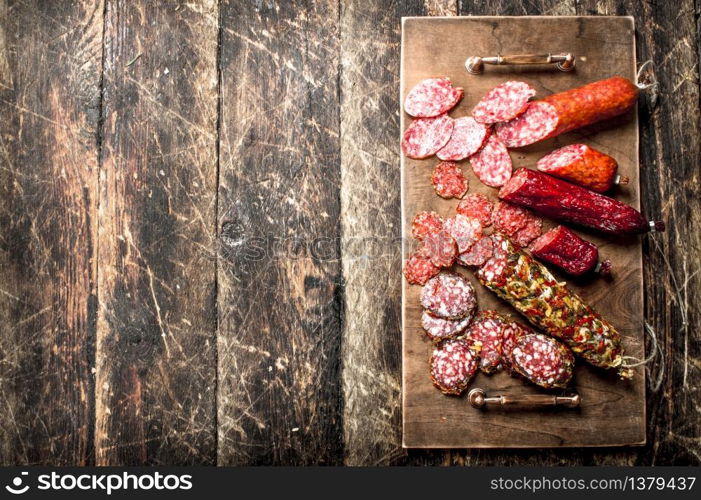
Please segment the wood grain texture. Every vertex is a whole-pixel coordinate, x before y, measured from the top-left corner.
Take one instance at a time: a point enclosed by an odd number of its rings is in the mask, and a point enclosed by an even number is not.
[[[456,15],[456,2],[405,2],[399,3],[346,1],[341,12],[341,181],[342,245],[345,307],[342,348],[343,352],[344,426],[345,463],[351,465],[388,464],[400,463],[406,459],[406,451],[401,448],[401,390],[400,369],[401,324],[400,309],[401,285],[401,241],[400,203],[397,137],[399,133],[399,115],[398,110],[400,17],[425,14]]]
[[[218,374],[219,464],[338,464],[343,458],[342,398],[340,382],[341,304],[342,282],[339,248],[340,141],[339,136],[339,50],[338,1],[264,3],[231,1],[222,2],[222,109],[220,147],[219,226],[220,230]]]
[[[465,115],[487,91],[506,79],[517,78],[527,80],[542,96],[615,75],[635,78],[633,24],[631,18],[480,18],[404,19],[402,43],[402,95],[429,75],[448,75],[456,85],[465,88],[465,98],[450,114],[455,117]],[[419,300],[420,287],[403,284],[403,407],[404,444],[409,447],[511,447],[570,447],[638,444],[645,440],[644,371],[639,368],[632,383],[623,383],[580,364],[575,372],[576,388],[584,402],[577,412],[512,412],[480,411],[470,407],[464,398],[447,398],[433,387],[427,375],[431,344],[423,333]],[[616,274],[612,283],[602,280],[568,281],[568,285],[614,324],[620,330],[627,355],[643,359],[642,271],[640,238],[613,239],[587,233],[586,238],[594,242],[613,263]],[[618,192],[617,199],[638,206],[637,138],[639,129],[633,113],[612,124],[589,128],[511,152],[515,167],[531,166],[549,151],[573,142],[585,142],[616,157],[621,169],[631,180],[625,191]],[[410,235],[411,220],[418,210],[433,210],[447,217],[454,212],[458,200],[443,200],[436,196],[430,182],[430,171],[437,162],[435,158],[419,161],[402,158],[403,178],[402,188],[404,249],[405,255],[416,246]],[[462,66],[467,55],[530,53],[542,52],[558,43],[565,45],[558,50],[573,52],[578,58],[578,68],[574,73],[563,74],[555,69],[513,68],[490,68],[481,76],[469,75]],[[477,376],[472,385],[493,393],[530,394],[535,390],[503,373],[491,377]],[[509,315],[514,312],[473,279],[481,309],[498,309]],[[480,192],[496,200],[496,191],[481,184],[470,171],[469,162],[461,162],[471,181],[471,192]],[[473,52],[466,54],[440,50],[445,40],[463,39]],[[409,126],[410,118],[402,114],[402,127]]]
[[[96,455],[98,464],[208,464],[216,461],[216,303],[215,246],[217,119],[217,60],[218,8],[215,0],[209,0],[193,4],[107,1],[105,24],[104,89],[99,218],[99,301],[96,379]]]
[[[102,28],[102,8],[100,2],[0,2],[0,421],[0,464],[88,465],[93,462],[92,422],[94,413],[93,382],[95,320],[97,161],[96,145],[99,110]]]
[[[699,310],[701,283],[701,208],[699,167],[701,163],[699,89],[699,63],[698,26],[694,21],[694,15],[698,16],[698,3],[691,1],[669,2],[601,1],[581,1],[577,8],[584,14],[634,15],[638,20],[637,41],[640,62],[653,59],[655,68],[645,76],[653,76],[660,84],[656,100],[650,95],[640,104],[642,194],[648,213],[661,213],[668,224],[667,231],[646,240],[644,247],[646,294],[646,319],[658,336],[660,352],[648,366],[648,446],[628,459],[629,463],[649,465],[674,462],[692,464],[701,461],[701,418],[698,402],[701,395],[701,354],[699,348],[701,337],[701,317]],[[648,353],[654,348],[648,341]]]

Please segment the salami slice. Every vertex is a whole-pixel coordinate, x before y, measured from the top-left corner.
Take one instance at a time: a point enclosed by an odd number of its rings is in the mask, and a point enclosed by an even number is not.
[[[447,319],[460,319],[473,316],[476,305],[476,298],[474,289],[469,281],[458,274],[443,272],[428,281],[423,287],[421,297],[421,305],[435,316]]]
[[[525,226],[518,230],[513,237],[513,241],[518,245],[522,247],[526,247],[534,240],[542,234],[542,219],[534,216],[525,225]]]
[[[485,143],[491,132],[490,128],[476,121],[471,117],[462,117],[454,120],[454,128],[450,139],[446,145],[437,152],[438,159],[456,161],[465,159],[479,151]]]
[[[535,332],[524,335],[518,342],[511,353],[511,368],[512,372],[543,388],[563,388],[567,386],[572,377],[574,362],[572,353],[565,345],[550,337]]]
[[[512,362],[512,354],[515,347],[520,341],[530,330],[519,323],[515,322],[510,322],[504,326],[504,329],[502,333],[502,364],[506,369],[511,370]]]
[[[430,211],[421,211],[416,214],[411,225],[411,233],[413,237],[421,241],[429,234],[435,232],[440,231],[443,227],[443,219],[436,212]]]
[[[458,164],[451,161],[443,161],[436,166],[432,174],[432,183],[435,190],[438,195],[444,198],[463,198],[469,187],[468,181],[463,174]]]
[[[415,119],[405,131],[402,142],[402,148],[406,156],[415,159],[423,159],[433,155],[437,152],[447,143],[451,136],[454,125],[454,120],[447,115],[443,114],[433,118],[421,118]]]
[[[493,239],[489,236],[485,236],[480,239],[467,251],[460,254],[457,258],[457,262],[465,266],[480,266],[482,265],[493,256]]]
[[[429,338],[435,341],[454,337],[463,333],[470,324],[472,317],[470,316],[457,320],[446,319],[434,316],[425,310],[422,315],[422,326]]]
[[[475,218],[480,221],[481,225],[486,228],[492,224],[491,220],[493,208],[493,203],[484,195],[480,193],[469,193],[461,200],[457,207],[457,213],[470,217]]]
[[[411,254],[404,264],[404,274],[408,283],[413,284],[423,285],[431,278],[435,276],[439,273],[440,269],[433,264],[428,256],[424,255],[419,251]]]
[[[512,162],[506,147],[495,135],[490,136],[485,145],[478,153],[470,157],[470,162],[474,172],[481,182],[490,187],[499,187],[506,183],[510,178],[512,173]]]
[[[475,107],[472,111],[472,115],[476,121],[485,124],[491,124],[499,122],[506,122],[513,119],[525,111],[528,105],[528,101],[537,93],[531,86],[524,82],[514,81],[507,81],[490,90]]]
[[[458,253],[457,245],[450,233],[444,230],[440,230],[429,234],[424,238],[423,242],[424,250],[427,254],[434,265],[440,267],[449,267],[453,265]]]
[[[457,213],[456,215],[445,220],[444,224],[444,228],[453,238],[456,242],[459,254],[468,251],[482,235],[482,227],[477,219],[467,217]]]
[[[432,78],[421,81],[410,90],[405,99],[404,108],[406,113],[417,118],[435,117],[450,110],[462,99],[464,92],[462,88],[454,87],[449,78]]]
[[[529,104],[525,112],[524,112],[514,119],[504,123],[497,124],[495,128],[495,133],[507,147],[512,148],[527,146],[545,138],[557,128],[559,119],[556,109],[550,104],[542,101],[534,101]]]
[[[477,371],[478,365],[478,356],[479,348],[464,339],[449,339],[441,342],[433,351],[430,360],[430,377],[433,384],[445,394],[454,395],[462,394]]]
[[[487,374],[492,373],[499,368],[501,361],[503,334],[507,321],[497,312],[493,310],[488,310],[480,312],[470,326],[465,337],[476,343],[481,343],[480,360],[480,370]]]
[[[537,218],[526,209],[507,202],[500,201],[497,205],[495,210],[492,215],[492,221],[495,229],[505,234],[511,238],[520,230],[525,227],[531,221]]]

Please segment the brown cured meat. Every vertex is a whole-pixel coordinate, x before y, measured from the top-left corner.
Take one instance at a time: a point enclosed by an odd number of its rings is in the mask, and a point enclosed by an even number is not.
[[[473,316],[476,305],[476,295],[471,283],[463,277],[453,273],[444,272],[429,280],[424,286],[421,295],[421,305],[433,315],[446,319],[461,319]]]
[[[490,134],[490,128],[482,124],[477,122],[471,117],[462,117],[454,120],[454,128],[450,139],[446,145],[436,155],[442,160],[448,160],[455,161],[462,160],[478,152],[485,143]]]
[[[622,177],[617,174],[618,165],[615,159],[584,144],[572,144],[556,150],[542,158],[537,163],[536,168],[540,171],[557,177],[600,193],[608,191],[616,184],[625,184],[629,181],[627,177]]]
[[[492,223],[492,214],[494,206],[492,202],[484,195],[480,193],[469,193],[459,203],[456,210],[458,213],[467,217],[478,219],[483,227],[489,227]]]
[[[444,228],[453,238],[456,242],[459,254],[467,251],[482,237],[482,227],[477,219],[465,217],[464,215],[457,214],[445,220],[444,224]]]
[[[433,264],[438,267],[449,267],[453,265],[458,253],[458,248],[456,243],[450,233],[444,230],[440,230],[429,234],[423,239],[423,251],[430,259]]]
[[[464,339],[449,339],[438,344],[433,351],[429,362],[430,366],[430,377],[433,384],[445,394],[454,395],[462,394],[477,371],[479,347]]]
[[[599,262],[599,253],[596,245],[581,238],[574,232],[563,226],[557,226],[546,233],[536,240],[530,248],[531,252],[536,258],[554,265],[572,276],[579,276],[596,269]],[[607,260],[599,264],[599,273],[606,275],[610,274],[612,264]]]
[[[430,339],[435,341],[449,338],[453,338],[463,333],[470,324],[472,319],[472,316],[457,320],[446,319],[434,316],[425,310],[422,315],[422,326],[426,334]]]
[[[464,92],[462,88],[452,86],[450,79],[446,78],[430,78],[420,82],[410,90],[405,99],[404,108],[406,113],[417,118],[421,118],[434,117],[445,113],[451,109],[462,99]]]
[[[436,212],[428,211],[422,211],[417,213],[412,221],[411,228],[411,233],[413,237],[421,241],[429,234],[439,231],[443,228],[443,219]]]
[[[498,369],[501,362],[503,334],[504,329],[508,322],[497,312],[493,310],[480,311],[464,336],[473,342],[481,344],[480,359],[480,370],[487,374],[492,373]]]
[[[598,230],[602,232],[617,235],[665,230],[662,221],[652,222],[645,219],[637,210],[614,199],[534,170],[522,168],[516,171],[513,177],[499,192],[500,199],[531,209],[538,213],[554,219]]]
[[[402,141],[402,150],[407,157],[415,159],[423,159],[431,156],[438,152],[450,139],[454,125],[454,120],[445,114],[432,118],[419,118],[414,120],[405,132]]]
[[[419,251],[411,254],[404,264],[404,275],[408,283],[413,284],[423,285],[431,278],[435,276],[440,272],[440,268],[434,265],[429,257]]]
[[[443,161],[436,166],[432,174],[431,178],[434,189],[438,195],[444,198],[462,198],[468,190],[469,186],[468,181],[463,174],[459,166],[455,163],[451,161]]]
[[[546,139],[626,113],[634,107],[638,96],[638,88],[630,81],[621,77],[613,77],[608,79],[591,83],[584,86],[548,96],[541,100],[530,103],[526,111],[515,119],[497,126],[496,133],[508,147],[521,147]]]
[[[620,333],[563,283],[558,281],[546,268],[532,257],[519,249],[506,238],[502,237],[499,243],[501,250],[477,272],[476,276],[483,285],[515,308],[530,322],[545,333],[562,341],[578,356],[589,363],[600,368],[616,370],[622,378],[632,378],[632,370],[623,364],[623,352]]]
[[[491,236],[485,236],[480,239],[467,251],[458,255],[457,262],[464,266],[481,266],[488,260],[493,257],[493,244]]]
[[[472,111],[472,115],[478,123],[491,124],[499,122],[505,122],[513,119],[525,111],[529,100],[537,93],[528,83],[516,81],[508,81],[490,90],[475,107]]]
[[[550,337],[532,331],[521,336],[512,350],[510,356],[510,373],[517,375],[534,384],[546,389],[566,388],[572,378],[574,365],[574,359],[572,353],[565,345]]]
[[[512,172],[512,162],[506,147],[496,136],[491,135],[481,150],[470,158],[470,163],[475,174],[481,182],[490,187],[500,187],[510,179]]]

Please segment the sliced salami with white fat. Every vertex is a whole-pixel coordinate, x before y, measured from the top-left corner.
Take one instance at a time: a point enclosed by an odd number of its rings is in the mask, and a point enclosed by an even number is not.
[[[430,377],[433,384],[445,394],[460,395],[466,388],[478,369],[478,357],[479,347],[464,339],[450,339],[440,342],[433,351],[429,362],[430,368]]]
[[[462,160],[476,153],[485,143],[491,131],[489,127],[477,122],[473,117],[462,117],[454,120],[454,128],[450,139],[446,145],[436,153],[439,159],[446,160],[450,160],[455,161]]]
[[[500,138],[507,147],[512,148],[524,147],[544,139],[557,128],[559,120],[556,109],[551,105],[545,102],[539,101],[534,101],[529,104],[526,111],[511,121],[497,124],[495,128],[496,135]]]
[[[535,95],[536,91],[531,86],[524,82],[514,81],[507,81],[490,90],[475,107],[472,111],[472,115],[478,123],[489,124],[508,121],[515,118],[525,111],[528,105],[529,100]]]
[[[454,337],[463,333],[470,324],[472,317],[470,316],[462,319],[454,320],[446,319],[434,316],[425,310],[422,315],[422,326],[427,336],[433,340],[440,340]]]
[[[491,310],[480,311],[480,312],[470,326],[469,330],[465,333],[465,338],[481,344],[480,359],[480,370],[486,373],[492,373],[498,369],[501,363],[503,331],[508,322],[497,311]]]
[[[406,261],[404,267],[404,273],[407,283],[423,285],[431,278],[437,275],[441,268],[435,266],[431,261],[430,257],[424,254],[420,251],[412,253]]]
[[[550,337],[535,332],[531,332],[524,335],[516,344],[511,353],[511,370],[513,374],[519,375],[532,383],[547,389],[554,388],[565,388],[571,379],[573,374],[574,359],[571,351],[565,345]]]
[[[437,276],[431,279],[424,285],[421,295],[421,305],[435,316],[447,319],[460,319],[473,316],[476,305],[476,297],[474,289],[468,280],[458,274],[443,272]]]
[[[482,227],[480,223],[477,219],[467,217],[457,213],[456,215],[444,221],[444,228],[453,238],[457,244],[458,252],[461,253],[468,251],[482,236]]]
[[[411,228],[411,233],[413,237],[419,240],[423,240],[428,234],[441,230],[443,226],[443,219],[436,212],[430,211],[422,211],[417,213],[412,221]]]
[[[430,78],[420,82],[410,90],[405,99],[404,108],[406,113],[417,118],[435,117],[448,111],[454,107],[462,98],[464,93],[462,88],[454,87],[449,78]]]
[[[402,149],[405,155],[411,158],[418,159],[423,159],[433,155],[439,151],[450,139],[454,125],[454,120],[445,114],[433,118],[416,118],[405,131],[402,142]]]
[[[485,236],[480,239],[467,251],[458,255],[457,260],[459,264],[470,267],[483,265],[486,261],[493,257],[494,250],[493,245],[493,239],[489,236]]]
[[[478,219],[484,228],[489,227],[492,223],[491,219],[493,208],[493,203],[484,195],[480,193],[469,193],[461,200],[456,209],[457,213],[470,217]]]
[[[506,147],[496,136],[492,135],[487,141],[484,147],[477,153],[470,157],[470,162],[474,172],[481,182],[490,187],[500,187],[504,184],[511,178],[512,170],[512,162]]]
[[[433,264],[438,267],[449,267],[453,265],[458,253],[458,248],[456,242],[449,232],[444,229],[431,233],[426,236],[423,241],[423,254],[428,256]]]
[[[462,172],[458,164],[451,161],[441,161],[435,168],[431,176],[434,189],[438,195],[444,198],[463,198],[469,187],[469,182]]]

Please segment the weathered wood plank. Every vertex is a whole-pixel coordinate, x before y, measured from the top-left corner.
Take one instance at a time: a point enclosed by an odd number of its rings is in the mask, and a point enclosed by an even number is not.
[[[94,459],[92,419],[94,414],[93,380],[95,320],[95,263],[97,192],[97,137],[99,110],[102,27],[102,2],[9,2],[0,2],[0,398],[0,464],[90,465]]]
[[[701,462],[701,417],[698,401],[701,396],[701,361],[698,346],[701,339],[701,313],[698,308],[701,286],[701,190],[699,166],[701,162],[701,111],[699,107],[699,64],[698,27],[694,21],[695,2],[688,0],[676,2],[600,1],[583,0],[577,4],[581,14],[632,15],[636,18],[639,61],[654,60],[654,70],[649,73],[659,81],[659,98],[654,102],[649,96],[639,105],[641,133],[641,185],[646,211],[651,214],[661,214],[668,223],[667,232],[649,237],[644,247],[646,295],[646,320],[657,334],[661,352],[648,366],[648,446],[629,456],[627,462],[641,465],[694,464]],[[654,344],[647,342],[648,355]]]
[[[99,219],[99,298],[96,391],[96,452],[98,464],[187,464],[216,462],[216,287],[215,260],[217,133],[217,65],[218,9],[216,0],[188,4],[114,1],[107,2],[105,23],[104,100]]]
[[[341,300],[342,287],[339,250],[339,53],[338,2],[331,0],[268,3],[230,0],[222,3],[221,119],[219,209],[221,252],[219,263],[219,366],[218,370],[219,464],[333,464],[342,461],[342,398],[340,386]]]

